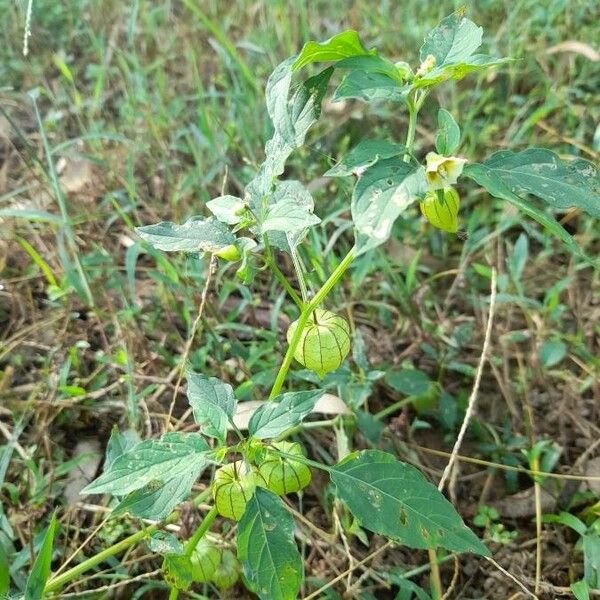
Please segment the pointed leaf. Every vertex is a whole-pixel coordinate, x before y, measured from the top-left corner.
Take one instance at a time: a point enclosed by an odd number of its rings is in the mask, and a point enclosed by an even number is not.
[[[237,531],[237,540],[238,556],[243,565],[245,576],[254,591],[261,600],[296,600],[302,580],[302,560],[294,540],[294,520],[285,507],[281,499],[273,493],[261,487],[257,487],[255,493],[248,502],[244,513],[238,524]]]
[[[201,217],[192,217],[182,224],[178,224],[170,222],[163,222],[153,225],[136,228],[137,234],[143,239],[159,250],[168,251],[202,252],[215,252],[235,242],[235,237],[223,223],[213,218],[205,219]]]
[[[317,62],[322,62],[337,61],[348,57],[372,54],[376,50],[367,51],[363,45],[357,32],[349,30],[337,35],[323,42],[310,41],[305,44],[293,65],[293,70],[297,70],[309,64]]]
[[[327,171],[324,175],[328,177],[339,177],[362,174],[366,168],[371,166],[380,160],[390,158],[401,155],[405,152],[405,145],[396,143],[385,140],[361,140],[361,141],[352,149],[333,167]]]
[[[158,480],[151,481],[141,488],[130,493],[117,505],[112,514],[116,516],[127,513],[135,517],[159,521],[167,517],[177,505],[187,499],[194,483],[199,476],[205,465],[200,465],[165,482]]]
[[[218,197],[207,202],[206,206],[220,222],[232,225],[239,223],[242,219],[242,215],[238,214],[247,205],[241,198],[230,195],[226,195]]]
[[[313,214],[314,206],[314,201],[310,193],[300,182],[292,180],[277,183],[267,203],[264,203],[263,211],[259,218],[260,228],[256,228],[258,234],[267,233],[269,242],[278,249],[289,253],[291,248],[295,247],[305,238],[308,228],[320,222],[319,218]],[[256,208],[254,214],[258,214]]]
[[[420,50],[420,59],[423,63],[429,55],[435,56],[437,66],[455,63],[466,62],[482,43],[483,29],[468,19],[464,17],[464,10],[458,10],[441,21],[432,31],[428,33]]]
[[[353,453],[329,472],[336,487],[337,495],[360,521],[362,526],[376,533],[387,536],[413,548],[431,548],[442,547],[450,551],[467,552],[488,556],[490,551],[464,523],[450,502],[414,467],[396,460],[391,454],[375,450]]]
[[[451,156],[459,146],[460,138],[460,128],[450,113],[444,109],[438,110],[438,129],[435,140],[437,152],[445,156]]]
[[[107,493],[115,495],[123,495],[145,486],[155,480],[164,482],[189,472],[199,472],[208,462],[209,447],[201,436],[196,433],[188,433],[172,432],[164,435],[159,439],[144,440],[116,459],[102,475],[83,489],[81,494],[92,494]]]
[[[462,174],[472,179],[489,192],[492,196],[506,200],[510,202],[526,214],[548,229],[554,235],[560,239],[567,247],[571,252],[584,258],[593,265],[594,261],[586,256],[569,233],[560,225],[553,216],[541,210],[529,201],[523,199],[514,193],[511,189],[495,171],[489,168],[484,164],[472,164],[466,166]]]
[[[479,71],[506,62],[511,59],[499,59],[481,54],[474,54],[481,44],[483,31],[481,27],[464,17],[464,10],[460,9],[444,19],[426,36],[425,41],[420,51],[420,60],[425,61],[429,55],[435,57],[435,64],[431,70],[417,75],[412,85],[415,88],[432,86],[449,79],[461,79],[469,73]]]
[[[195,421],[200,425],[203,433],[211,437],[215,437],[223,443],[226,437],[227,427],[235,412],[236,401],[231,386],[214,377],[207,377],[201,374],[188,371],[186,375],[188,386],[187,390],[188,400],[193,411]]]
[[[250,419],[248,426],[249,433],[259,439],[273,438],[278,436],[286,430],[299,424],[309,414],[313,411],[316,403],[324,394],[323,390],[294,392],[285,393],[275,398],[270,402],[259,407]]]
[[[394,222],[400,214],[426,190],[426,184],[423,166],[416,167],[397,159],[393,158],[380,161],[366,170],[358,181],[353,191],[352,204],[352,217],[358,233],[359,252],[364,252],[386,241],[389,237]]]
[[[600,181],[598,169],[590,162],[580,159],[570,162],[563,161],[552,151],[540,148],[531,148],[520,152],[506,151],[497,152],[482,164],[499,177],[514,194],[529,193],[540,198],[552,207],[563,210],[572,207],[577,207],[595,217],[600,219]]]
[[[43,539],[42,545],[36,557],[26,583],[24,597],[25,600],[41,600],[43,597],[44,589],[50,573],[52,557],[53,542],[57,527],[56,514],[54,513],[52,517]]]
[[[306,80],[290,100],[289,95],[291,83],[293,57],[279,64],[268,79],[266,90],[267,107],[275,132],[265,147],[265,159],[258,173],[245,189],[250,201],[250,207],[261,223],[261,215],[265,209],[265,202],[270,194],[276,178],[283,172],[286,161],[292,151],[302,145],[309,128],[314,124],[320,115],[321,103],[333,70],[329,68]]]
[[[481,54],[475,54],[470,57],[468,62],[464,62],[436,67],[427,73],[415,79],[412,84],[412,88],[416,88],[430,87],[451,79],[456,80],[463,79],[466,75],[486,70],[492,67],[502,65],[513,61],[509,58],[498,58]]]
[[[131,429],[120,432],[115,424],[112,430],[107,446],[104,466],[104,470],[107,470],[114,461],[120,456],[131,449],[140,442],[139,436],[135,430]]]

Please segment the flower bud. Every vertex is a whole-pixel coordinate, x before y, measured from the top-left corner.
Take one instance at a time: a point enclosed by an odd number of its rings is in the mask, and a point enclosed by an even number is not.
[[[420,203],[420,208],[423,215],[431,225],[437,228],[454,234],[458,228],[458,215],[460,200],[459,196],[455,189],[450,187],[443,191],[443,202],[440,202],[437,192],[433,191],[427,192],[424,198]]]

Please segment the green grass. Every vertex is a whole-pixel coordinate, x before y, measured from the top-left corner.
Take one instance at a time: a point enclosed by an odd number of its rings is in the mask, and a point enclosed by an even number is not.
[[[21,56],[26,1],[0,0],[0,215],[28,210],[19,218],[0,216],[0,501],[0,547],[22,566],[13,573],[20,584],[55,505],[62,529],[58,551],[67,558],[104,517],[104,513],[66,508],[62,495],[75,444],[82,437],[93,437],[104,445],[113,424],[147,435],[159,433],[174,390],[166,375],[177,366],[197,312],[207,267],[205,259],[160,254],[135,243],[133,226],[205,213],[204,203],[222,192],[239,194],[261,160],[270,131],[262,96],[267,75],[280,60],[298,51],[307,39],[324,39],[346,28],[356,28],[366,42],[390,57],[415,64],[422,37],[439,19],[463,3],[302,1],[147,1],[34,0],[29,58]],[[362,330],[370,366],[329,381],[331,391],[356,403],[370,389],[368,407],[374,414],[405,398],[386,378],[366,386],[367,370],[397,371],[402,366],[416,366],[447,393],[434,407],[412,408],[385,416],[385,444],[404,458],[433,470],[444,466],[418,447],[448,450],[461,421],[481,347],[491,265],[499,271],[499,301],[491,364],[483,380],[479,414],[463,454],[511,466],[526,466],[521,451],[542,439],[557,441],[563,449],[556,471],[569,474],[583,448],[597,437],[599,357],[598,273],[505,205],[470,187],[463,189],[461,214],[468,241],[427,229],[414,208],[397,226],[391,243],[357,262],[346,286],[334,293],[331,304]],[[432,143],[438,102],[458,117],[464,131],[460,153],[476,161],[500,148],[539,145],[598,161],[600,154],[600,62],[558,45],[572,40],[598,52],[598,10],[594,0],[479,1],[469,8],[470,17],[484,27],[487,50],[517,60],[489,75],[443,86],[425,106],[416,151],[424,154]],[[261,274],[251,290],[233,280],[231,268],[218,270],[204,325],[189,358],[194,368],[228,379],[242,399],[261,399],[272,383],[283,347],[285,325],[296,315],[278,287]],[[394,106],[326,105],[326,118],[290,161],[289,174],[311,186],[322,221],[301,250],[316,290],[352,243],[348,232],[350,184],[333,185],[318,178],[366,130],[400,142],[404,139],[408,116]],[[457,490],[462,507],[491,501],[533,484],[527,476],[505,478],[501,468],[466,467]],[[595,257],[600,249],[599,225],[582,215],[559,215],[585,251]],[[160,565],[141,548],[132,555],[136,560],[100,576],[100,586],[152,571]],[[520,551],[535,561],[529,542],[536,533],[528,519],[505,518],[524,548],[508,547],[504,565],[510,569]],[[138,527],[130,519],[112,521],[82,554],[88,555]],[[386,556],[380,571],[418,568],[427,558],[399,550]],[[560,588],[568,585],[567,563],[553,563],[552,545],[546,545],[545,581]],[[566,352],[560,363],[544,367],[537,358],[543,343],[563,341]],[[308,431],[304,441],[323,457],[336,456],[334,438]],[[471,597],[483,595],[487,564],[472,582],[460,576]],[[507,597],[516,590],[504,579],[496,597]],[[143,589],[161,584],[136,582],[128,593]],[[71,168],[76,182],[65,191],[67,169]],[[296,370],[292,386],[310,376]],[[186,404],[181,397],[175,412],[181,416]],[[574,569],[580,571],[578,555],[572,548]],[[526,233],[529,253],[517,239]],[[514,572],[524,580],[534,571]]]

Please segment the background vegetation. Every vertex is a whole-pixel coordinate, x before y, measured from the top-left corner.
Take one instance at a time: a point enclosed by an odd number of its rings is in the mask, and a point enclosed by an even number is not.
[[[0,444],[0,544],[15,584],[20,586],[54,508],[58,507],[57,565],[75,553],[74,563],[139,528],[134,520],[118,516],[99,528],[107,513],[100,497],[78,498],[82,478],[94,477],[113,424],[148,437],[164,431],[183,352],[196,316],[208,265],[203,259],[160,254],[139,243],[132,227],[206,212],[203,204],[223,191],[238,195],[260,161],[269,130],[263,93],[266,77],[280,60],[298,51],[307,39],[323,39],[350,27],[386,55],[414,63],[424,34],[459,4],[454,2],[195,1],[34,0],[28,58],[22,55],[26,1],[0,0]],[[534,503],[534,481],[523,469],[540,467],[560,475],[538,482],[538,504],[545,513],[571,512],[591,527],[600,512],[598,448],[600,429],[600,287],[597,271],[502,202],[473,187],[462,189],[463,236],[452,236],[426,226],[415,208],[396,227],[393,241],[357,260],[346,287],[335,291],[331,303],[362,334],[364,349],[342,373],[325,379],[330,391],[360,410],[357,419],[338,425],[339,435],[316,428],[301,433],[305,445],[322,460],[334,461],[343,447],[386,447],[438,480],[460,423],[482,347],[491,265],[498,270],[498,297],[494,332],[478,406],[450,496],[465,519],[490,541],[497,561],[532,589],[535,576],[536,530],[541,527],[542,597],[569,595],[568,585],[583,576],[583,567],[600,570],[600,536],[582,553],[578,535],[562,524],[542,524]],[[468,7],[470,17],[485,28],[489,53],[519,59],[497,71],[440,88],[437,99],[462,123],[462,156],[479,160],[498,148],[537,145],[598,161],[600,150],[599,6],[592,0],[479,0]],[[203,324],[189,357],[193,369],[229,380],[241,400],[261,399],[274,378],[291,313],[280,288],[259,278],[251,289],[235,281],[225,265],[216,272]],[[386,103],[371,111],[360,103],[326,104],[323,124],[310,134],[309,150],[295,153],[289,170],[312,189],[322,222],[302,248],[315,285],[325,279],[347,240],[350,189],[320,177],[336,158],[367,131],[398,142],[404,139],[407,114]],[[394,598],[407,572],[427,588],[427,553],[390,548],[331,588],[324,597]],[[143,545],[65,590],[74,593],[108,585],[97,597],[165,597],[155,556]],[[376,535],[367,547],[351,535],[330,546],[306,546],[307,595],[382,544]],[[488,563],[462,556],[454,593],[461,598],[508,598],[519,589]],[[558,217],[590,257],[600,250],[599,224],[573,210]],[[305,515],[325,530],[332,528],[327,500],[317,477],[303,500]],[[424,124],[417,137],[432,147],[437,107],[433,101],[424,107]],[[186,536],[198,522],[197,510],[188,509],[175,530]],[[175,403],[174,418],[181,418],[186,406],[183,394]],[[442,567],[444,581],[453,579],[453,560]],[[310,376],[296,369],[293,382]],[[240,585],[232,597],[245,597]]]

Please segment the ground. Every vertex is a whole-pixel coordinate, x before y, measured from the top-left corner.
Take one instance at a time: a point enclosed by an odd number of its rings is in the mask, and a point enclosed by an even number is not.
[[[264,104],[264,86],[271,69],[310,39],[323,39],[350,27],[384,55],[414,63],[424,34],[457,6],[452,2],[267,2],[194,0],[149,2],[34,0],[27,58],[22,54],[26,1],[0,0],[0,303],[0,485],[0,547],[13,564],[14,584],[21,584],[55,507],[62,527],[55,550],[55,568],[76,552],[75,563],[139,529],[136,520],[118,516],[96,530],[106,515],[107,497],[79,498],[80,479],[95,477],[113,425],[149,438],[165,430],[172,399],[176,419],[188,408],[184,393],[174,393],[180,361],[195,320],[208,270],[208,259],[152,252],[138,243],[134,226],[206,213],[205,203],[222,192],[240,194],[261,160],[270,129]],[[329,392],[379,418],[381,436],[349,419],[343,436],[331,429],[309,428],[299,436],[311,455],[334,463],[342,440],[351,448],[380,447],[421,468],[430,480],[438,482],[462,420],[482,350],[489,305],[491,267],[499,274],[492,334],[475,414],[447,493],[467,523],[488,540],[495,561],[532,591],[537,557],[535,488],[526,451],[542,448],[541,466],[557,475],[537,482],[542,513],[568,511],[588,520],[598,513],[598,442],[600,430],[600,287],[598,271],[534,223],[470,183],[460,189],[463,236],[447,235],[427,226],[414,207],[397,226],[389,243],[360,260],[331,297],[328,307],[346,316],[364,338],[367,372],[382,371],[361,405],[358,392],[331,379]],[[516,60],[498,70],[442,86],[423,110],[415,152],[423,154],[432,147],[438,103],[455,115],[463,131],[460,154],[474,161],[500,149],[542,146],[597,162],[600,156],[598,6],[592,1],[476,1],[467,7],[470,18],[484,27],[486,51]],[[250,288],[234,280],[232,267],[220,264],[210,287],[205,314],[188,359],[195,369],[231,382],[240,400],[259,400],[268,392],[285,348],[285,329],[295,316],[280,287],[262,272]],[[352,243],[346,228],[351,187],[324,179],[321,174],[366,132],[393,140],[404,140],[408,115],[396,106],[325,103],[322,122],[310,135],[306,149],[294,153],[285,176],[301,179],[313,193],[322,222],[302,247],[314,284],[322,283]],[[428,553],[390,546],[322,593],[327,598],[395,598],[402,574],[428,590]],[[72,584],[64,593],[110,586],[96,598],[166,598],[159,574],[160,560],[142,544]],[[307,573],[304,598],[386,543],[370,534],[367,546],[350,534],[328,544],[310,529],[299,527]],[[570,597],[569,585],[583,576],[583,557],[576,533],[563,525],[543,523],[541,535],[541,598]],[[488,561],[465,555],[444,558],[440,575],[454,598],[525,598],[517,584]],[[317,474],[301,501],[305,517],[326,533],[335,527],[325,483]],[[556,214],[587,256],[599,255],[599,224],[577,210]],[[419,369],[432,391],[417,398],[406,391],[405,369]],[[199,513],[185,504],[174,532],[184,539],[198,525]],[[480,506],[496,507],[497,515],[484,526]],[[296,367],[290,385],[306,385],[307,375]],[[221,598],[249,597],[241,584]],[[293,279],[292,263],[280,256],[282,270]]]

